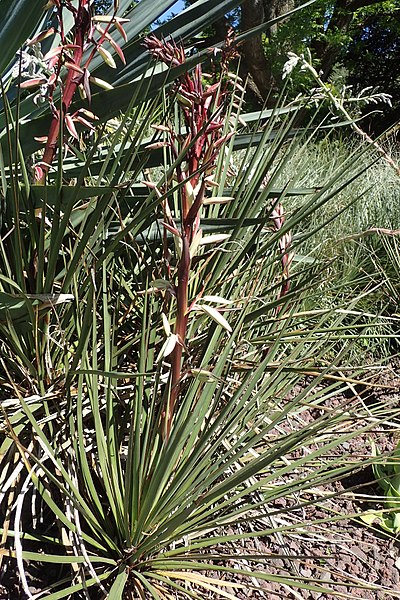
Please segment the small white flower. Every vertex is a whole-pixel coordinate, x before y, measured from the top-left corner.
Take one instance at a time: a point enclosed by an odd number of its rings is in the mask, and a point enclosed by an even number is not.
[[[295,54],[291,52],[288,53],[289,60],[284,64],[282,78],[283,79],[291,75],[292,72],[299,62],[301,60],[300,57]]]
[[[48,88],[47,84],[44,84],[39,87],[39,91],[37,92],[33,98],[33,101],[35,105],[43,104],[46,100],[46,99]]]
[[[12,70],[11,76],[14,80],[21,75],[21,77],[30,79],[41,75],[46,67],[42,60],[43,56],[38,43],[27,50],[21,50],[16,53],[16,62]]]
[[[30,74],[30,70],[31,64],[34,60],[34,57],[30,56],[26,51],[21,51],[16,54],[19,58],[12,71],[12,76],[15,80],[19,75],[21,70],[21,74],[26,73]]]

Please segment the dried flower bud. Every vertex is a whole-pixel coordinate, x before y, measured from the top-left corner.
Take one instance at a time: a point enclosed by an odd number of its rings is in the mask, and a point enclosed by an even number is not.
[[[37,77],[39,78],[34,78],[20,83],[19,86],[22,89],[26,89],[34,87],[37,87],[46,83],[48,83],[46,79],[42,77]]]
[[[38,43],[42,41],[55,33],[55,29],[52,27],[47,30],[38,34],[38,35],[28,41],[27,44],[29,46],[33,46]]]
[[[146,145],[145,148],[146,149],[150,150],[162,148],[168,146],[169,146],[169,144],[168,142],[160,141],[158,142],[156,142]]]
[[[106,90],[111,90],[115,88],[110,84],[107,82],[103,80],[93,76],[89,76],[89,81],[102,88]]]
[[[101,46],[99,46],[97,50],[102,57],[105,63],[112,68],[116,68],[116,64],[110,52]]]
[[[65,124],[69,132],[74,138],[79,139],[78,133],[77,132],[72,118],[71,115],[67,114],[66,116],[65,114]]]

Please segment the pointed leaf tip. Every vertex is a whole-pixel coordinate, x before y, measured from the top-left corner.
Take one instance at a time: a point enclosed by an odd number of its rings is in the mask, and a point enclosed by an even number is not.
[[[232,328],[228,322],[221,314],[217,309],[206,304],[196,305],[196,308],[199,309],[209,315],[215,322],[221,326],[230,333],[232,332]]]

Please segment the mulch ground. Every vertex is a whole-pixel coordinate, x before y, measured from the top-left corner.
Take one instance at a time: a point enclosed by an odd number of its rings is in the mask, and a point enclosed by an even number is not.
[[[290,513],[283,513],[283,517],[276,520],[278,526],[289,525],[294,522],[308,524],[301,533],[285,533],[278,539],[274,536],[244,543],[241,552],[280,555],[280,557],[257,565],[252,565],[252,569],[300,579],[304,582],[318,579],[327,591],[311,591],[269,582],[260,582],[260,587],[247,593],[229,590],[239,598],[270,599],[332,600],[345,597],[367,600],[400,599],[400,544],[396,537],[388,535],[379,527],[378,520],[370,528],[355,516],[361,512],[382,508],[382,491],[375,479],[372,468],[368,466],[338,481],[314,490],[309,499],[313,504]],[[358,436],[337,449],[337,453],[362,459],[371,457],[371,438],[382,453],[391,452],[400,440],[389,425],[386,431],[381,425],[377,430]],[[359,391],[367,404],[378,403],[400,409],[400,377],[392,370],[379,382],[389,387],[371,391]],[[329,410],[342,404],[346,399],[339,395],[330,399],[320,410]],[[271,509],[286,508],[290,500],[280,499]],[[304,423],[319,415],[307,411],[301,414]],[[334,523],[312,523],[336,515],[337,519]],[[237,547],[232,553],[240,551]]]

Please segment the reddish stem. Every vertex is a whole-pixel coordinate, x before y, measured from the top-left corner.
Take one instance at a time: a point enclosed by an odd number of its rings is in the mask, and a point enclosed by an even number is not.
[[[218,85],[204,87],[201,67],[197,66],[192,74],[187,73],[178,81],[178,90],[183,98],[177,100],[182,110],[186,132],[186,136],[181,143],[181,153],[185,155],[186,166],[183,172],[179,163],[174,170],[179,184],[187,180],[191,183],[180,186],[180,239],[183,246],[177,269],[177,280],[174,287],[177,307],[176,321],[174,331],[177,340],[170,358],[170,372],[168,397],[163,415],[162,432],[165,443],[169,439],[179,397],[182,378],[183,353],[185,348],[189,311],[194,303],[188,304],[188,293],[191,264],[190,249],[195,234],[199,231],[200,213],[207,187],[212,184],[206,181],[207,174],[214,165],[222,144],[228,140],[230,135],[220,135],[224,127],[223,116],[223,102],[227,91],[218,89]],[[152,34],[145,41],[146,46],[155,58],[172,67],[185,64],[185,53],[183,47],[169,41],[159,40]],[[176,136],[171,131],[169,144],[175,161],[179,155]],[[190,186],[194,190],[199,188],[194,199]],[[169,262],[166,257],[166,264],[169,269]],[[178,235],[175,225],[174,235]],[[166,224],[169,217],[165,217]]]
[[[191,261],[190,257],[189,242],[187,237],[184,233],[182,236],[182,254],[179,265],[178,272],[178,279],[176,287],[177,315],[176,319],[175,332],[178,340],[173,351],[171,359],[171,388],[168,400],[168,408],[165,435],[165,440],[169,439],[176,404],[179,394],[181,376],[183,349],[185,342],[188,317],[188,289]]]
[[[63,121],[68,112],[77,88],[82,79],[82,75],[71,69],[68,72],[64,86],[64,92],[62,98],[61,116],[57,110],[53,115],[49,130],[48,137],[43,157],[41,162],[42,174],[35,183],[44,185],[47,174],[56,154],[60,130],[60,116]],[[80,66],[83,54],[86,35],[90,27],[90,21],[89,4],[88,0],[81,0],[75,18],[75,28],[74,45],[76,45],[73,56],[73,64]]]

